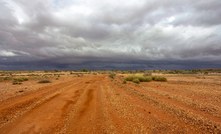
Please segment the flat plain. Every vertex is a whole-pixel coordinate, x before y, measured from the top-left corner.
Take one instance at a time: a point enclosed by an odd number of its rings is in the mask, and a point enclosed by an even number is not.
[[[221,133],[221,73],[207,74],[154,74],[152,75],[163,76],[167,78],[166,82],[153,81],[149,82],[142,82],[138,84],[128,81],[125,84],[123,81],[128,74],[123,74],[117,73],[113,80],[107,74],[95,73],[71,74],[67,72],[51,73],[40,72],[35,71],[30,73],[21,73],[13,72],[13,78],[1,76],[6,79],[0,82],[0,130],[1,134],[31,134],[40,133],[44,134],[55,133],[77,133],[75,134],[86,133],[105,134],[134,133],[138,134],[145,133],[189,133]],[[14,77],[26,77],[29,79],[18,84],[12,84]],[[51,81],[51,83],[36,83],[43,78]]]

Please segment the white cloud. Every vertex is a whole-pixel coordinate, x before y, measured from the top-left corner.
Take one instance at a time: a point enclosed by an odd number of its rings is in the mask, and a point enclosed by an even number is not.
[[[22,8],[23,7],[20,7],[17,3],[12,0],[2,0],[8,4],[6,4],[13,12],[14,17],[18,20],[19,24],[21,24],[29,20],[29,19],[25,13],[24,12]]]
[[[172,22],[176,19],[173,15],[172,17],[168,18],[168,22]]]
[[[17,56],[18,55],[14,53],[9,51],[4,50],[0,50],[0,56],[7,57]]]

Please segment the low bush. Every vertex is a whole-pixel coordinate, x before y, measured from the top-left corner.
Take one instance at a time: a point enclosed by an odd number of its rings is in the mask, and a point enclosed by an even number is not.
[[[153,80],[158,81],[166,81],[168,80],[164,77],[158,76],[144,76],[134,75],[130,75],[126,77],[125,80],[126,81],[132,81],[136,79],[140,80],[138,81],[141,82],[149,82]]]
[[[132,80],[137,79],[141,82],[148,82],[152,81],[152,77],[150,76],[144,76],[146,77],[142,76],[130,75],[126,77],[125,80],[128,81],[134,81]]]
[[[166,81],[168,80],[164,77],[163,77],[157,76],[159,77],[155,77],[154,80],[157,81]]]
[[[22,77],[23,81],[28,81],[28,78],[23,78]]]
[[[110,75],[109,73],[109,77],[113,79],[115,79],[113,78],[117,75],[113,73],[111,73]]]
[[[133,82],[139,84],[140,82],[138,78],[137,78],[133,80]]]
[[[43,76],[49,75],[52,76],[54,74],[44,74]]]
[[[128,81],[133,81],[133,80],[138,78],[138,76],[134,75],[130,75],[126,77],[125,80]]]
[[[60,74],[54,74],[54,76],[59,75],[57,76],[62,75],[66,75],[64,74],[58,73]]]
[[[41,80],[36,83],[51,83],[51,81],[49,80]]]
[[[41,75],[35,74],[29,74],[26,76],[39,76]]]
[[[12,78],[6,77],[4,78],[2,79],[4,80],[10,80]]]
[[[28,78],[15,78],[14,80],[19,82],[28,81]]]
[[[16,81],[18,80],[15,80],[11,83],[14,85],[18,84],[22,84],[23,83]]]
[[[141,76],[137,78],[140,80],[138,81],[143,82],[148,82],[152,81],[152,77],[148,76],[144,77]]]
[[[126,84],[126,80],[125,81],[124,79],[123,84]]]
[[[83,69],[80,71],[84,72],[88,72],[88,70],[87,69]]]

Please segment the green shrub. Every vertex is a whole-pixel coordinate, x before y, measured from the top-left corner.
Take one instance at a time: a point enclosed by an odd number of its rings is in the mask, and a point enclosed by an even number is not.
[[[93,75],[97,75],[97,73],[93,73]]]
[[[125,81],[124,79],[123,84],[126,84],[126,80]]]
[[[9,77],[5,77],[5,78],[2,79],[4,80],[10,80],[10,78]]]
[[[147,76],[146,78],[145,76],[145,81],[148,82],[152,81],[153,80],[151,76]]]
[[[16,81],[18,80],[15,80],[11,83],[14,85],[18,84],[22,84],[23,83]]]
[[[23,81],[28,81],[28,78],[23,78],[22,77]]]
[[[156,81],[166,81],[168,80],[164,77],[158,77],[160,76],[156,77],[153,79]]]
[[[133,80],[138,78],[138,77],[134,75],[130,75],[126,77],[125,80],[128,81],[133,81]]]
[[[19,82],[28,81],[28,78],[15,78],[14,80]]]
[[[138,78],[137,78],[133,80],[133,82],[139,84],[140,82]]]
[[[141,82],[148,82],[152,81],[152,77],[150,76],[145,76],[147,77],[142,76],[130,75],[126,77],[125,80],[128,81],[134,81],[132,80],[137,79]]]
[[[29,74],[26,76],[39,76],[41,75],[35,74]]]
[[[56,69],[54,69],[54,72],[60,72]]]
[[[88,72],[88,70],[87,69],[83,69],[80,71],[84,72]]]
[[[41,80],[36,83],[51,83],[51,81],[49,80]]]
[[[44,76],[48,75],[51,75],[52,77],[52,74],[45,74],[42,76],[46,75]]]
[[[145,77],[141,76],[137,78],[140,80],[138,81],[143,82],[148,82],[152,81],[152,77],[148,76]]]
[[[111,73],[110,75],[109,73],[109,77],[113,79],[115,79],[113,78],[117,75],[113,73]]]

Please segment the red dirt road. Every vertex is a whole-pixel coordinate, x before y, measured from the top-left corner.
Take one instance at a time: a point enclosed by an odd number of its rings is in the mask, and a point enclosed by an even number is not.
[[[112,81],[107,75],[98,75],[94,76],[86,76],[77,78],[70,81],[51,86],[19,96],[0,102],[0,134],[31,134],[40,133],[44,134],[55,133],[69,133],[73,134],[88,133],[104,134],[121,133],[201,133],[221,133],[221,116],[220,95],[221,89],[217,88],[213,88],[218,92],[215,94],[208,92],[207,97],[204,93],[208,90],[202,90],[186,89],[188,85],[185,83],[181,83],[178,85],[169,81],[166,83],[159,82],[143,83],[139,85],[136,85],[132,83],[122,84],[122,80],[118,78]],[[192,85],[193,87],[198,85]]]

